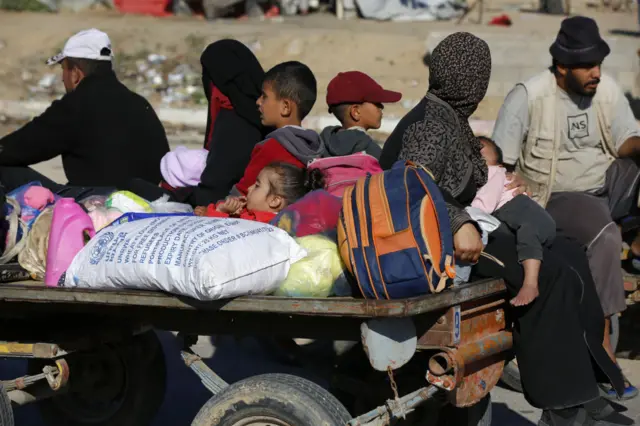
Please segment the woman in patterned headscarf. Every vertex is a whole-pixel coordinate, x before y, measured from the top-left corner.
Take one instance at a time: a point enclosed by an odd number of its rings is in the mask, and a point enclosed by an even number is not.
[[[516,295],[523,283],[523,272],[517,258],[515,237],[504,225],[493,232],[484,251],[498,258],[504,263],[503,267],[479,257],[483,247],[476,225],[464,209],[473,199],[477,190],[487,182],[487,166],[480,153],[480,146],[467,121],[485,95],[488,87],[491,69],[490,50],[485,42],[469,33],[455,33],[444,39],[432,52],[430,67],[429,90],[421,102],[402,119],[385,144],[380,162],[386,170],[397,160],[408,160],[421,164],[431,170],[436,181],[445,194],[453,233],[456,256],[459,260],[475,263],[474,277],[499,277],[504,279],[511,294]],[[604,417],[610,412],[599,397],[596,376],[602,372],[619,392],[625,387],[618,369],[607,355],[602,344],[604,329],[602,313],[584,251],[576,244],[558,235],[552,249],[545,249],[539,280],[540,296],[529,306],[515,311],[514,342],[525,395],[532,405],[545,409],[540,424],[544,426],[592,424],[594,413]]]
[[[487,166],[480,153],[481,145],[476,139],[468,123],[468,119],[486,94],[491,70],[491,60],[489,48],[484,41],[468,33],[457,33],[448,37],[434,49],[430,66],[429,91],[419,104],[402,119],[385,144],[380,161],[383,168],[388,169],[397,159],[408,160],[428,166],[441,187],[463,204],[468,204],[472,201],[477,189],[487,182]],[[449,211],[454,233],[461,229],[466,234],[472,226],[463,226],[472,220],[462,208],[449,204]],[[482,248],[476,245],[467,251],[457,253],[464,260],[477,261],[477,253]]]

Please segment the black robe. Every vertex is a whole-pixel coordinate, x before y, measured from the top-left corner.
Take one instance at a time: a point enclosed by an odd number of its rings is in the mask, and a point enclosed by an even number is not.
[[[551,249],[545,249],[539,279],[539,297],[527,307],[514,309],[514,345],[526,398],[533,406],[545,409],[557,409],[578,406],[599,397],[598,380],[608,380],[620,394],[624,389],[623,376],[603,348],[604,317],[584,250],[578,243],[558,235]],[[453,112],[443,109],[442,101],[429,96],[405,116],[388,139],[383,149],[381,164],[387,168],[399,158],[419,163],[433,171],[437,182],[447,194],[447,201],[453,223],[460,227],[465,220],[464,205],[469,205],[475,193],[476,186],[469,172],[466,180],[460,178],[459,170],[464,170],[465,154],[459,147],[463,132],[443,133],[429,131],[434,129],[451,130],[451,123],[466,123],[452,116]],[[475,278],[504,278],[510,297],[514,297],[522,286],[523,270],[518,261],[515,236],[504,226],[491,234],[485,251],[501,260],[505,264],[504,268],[482,257],[473,272]],[[449,194],[455,194],[454,201]]]

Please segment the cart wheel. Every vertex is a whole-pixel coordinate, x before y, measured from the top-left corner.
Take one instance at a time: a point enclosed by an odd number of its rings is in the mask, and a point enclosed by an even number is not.
[[[38,403],[41,415],[47,425],[57,426],[141,426],[150,424],[163,401],[166,384],[166,369],[163,351],[157,336],[150,331],[116,344],[104,345],[90,352],[79,352],[66,357],[70,370],[68,389],[65,393]],[[35,360],[28,363],[31,374],[42,372],[43,360]]]
[[[492,422],[492,410],[491,395],[489,394],[476,404],[470,407],[462,408],[458,408],[451,406],[444,407],[438,416],[439,420],[438,426],[491,426]]]
[[[14,426],[14,420],[11,402],[1,382],[0,383],[0,426]]]
[[[199,412],[191,426],[257,426],[261,425],[284,426],[317,425],[336,426],[344,426],[351,418],[348,412],[333,395],[314,383],[296,376],[283,374],[267,374],[248,378],[232,385],[208,401]]]
[[[505,365],[501,379],[500,378],[501,382],[512,390],[517,392],[522,393],[523,391],[519,370],[517,365],[513,360]]]

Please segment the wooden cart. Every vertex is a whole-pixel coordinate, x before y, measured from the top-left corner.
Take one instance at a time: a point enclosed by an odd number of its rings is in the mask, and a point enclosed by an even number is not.
[[[501,280],[487,280],[452,288],[440,294],[400,300],[379,301],[350,298],[313,299],[270,297],[248,297],[205,303],[155,292],[47,288],[41,283],[26,280],[0,285],[0,357],[28,358],[30,375],[3,381],[0,397],[0,426],[13,425],[10,403],[21,405],[36,401],[46,422],[52,425],[97,425],[140,426],[151,423],[164,397],[165,379],[164,354],[153,329],[178,331],[185,342],[181,354],[186,365],[196,373],[213,395],[194,420],[193,426],[230,425],[386,425],[402,419],[401,424],[417,424],[427,416],[436,417],[439,425],[491,425],[490,392],[499,379],[513,342],[505,318],[505,288]],[[293,344],[292,338],[352,342],[328,361],[332,384],[327,390],[303,378],[278,373],[256,376],[228,385],[191,350],[194,335],[255,336],[276,351],[281,350],[292,359],[306,357],[305,348]],[[0,279],[23,279],[20,269],[5,268]]]

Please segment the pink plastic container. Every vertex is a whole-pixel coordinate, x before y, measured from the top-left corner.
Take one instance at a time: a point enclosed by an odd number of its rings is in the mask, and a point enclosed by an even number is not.
[[[92,239],[95,235],[95,231],[90,217],[72,198],[62,198],[54,205],[47,255],[47,262],[45,276],[45,284],[50,287],[57,287],[61,276],[67,270],[76,254],[85,246],[85,231]]]

